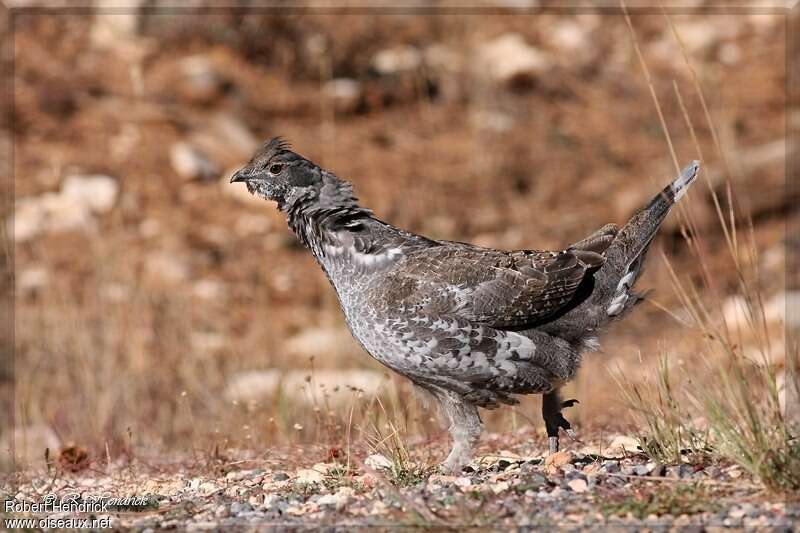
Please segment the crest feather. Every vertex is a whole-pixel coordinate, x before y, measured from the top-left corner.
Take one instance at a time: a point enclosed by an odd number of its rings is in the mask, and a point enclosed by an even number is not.
[[[268,152],[276,153],[290,150],[290,145],[288,141],[279,136],[273,138],[264,145],[264,150]]]

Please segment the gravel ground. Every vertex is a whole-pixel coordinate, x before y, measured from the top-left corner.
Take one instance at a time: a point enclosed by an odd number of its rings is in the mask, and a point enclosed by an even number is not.
[[[73,474],[53,466],[50,475],[29,473],[14,481],[6,478],[1,489],[6,500],[37,502],[49,493],[61,497],[74,493],[83,499],[138,497],[139,501],[117,501],[96,516],[111,515],[113,526],[140,530],[237,528],[256,529],[266,526],[310,527],[322,525],[344,530],[354,526],[412,526],[423,527],[472,526],[492,527],[556,525],[571,529],[646,528],[653,530],[735,528],[776,531],[792,531],[800,516],[798,504],[766,492],[736,465],[696,464],[663,465],[650,461],[640,453],[626,451],[636,447],[632,438],[619,436],[599,454],[593,445],[547,457],[524,455],[530,445],[513,446],[495,455],[481,455],[459,476],[445,475],[416,463],[398,464],[379,454],[353,454],[350,467],[344,462],[324,462],[292,467],[294,456],[271,453],[257,459],[246,455],[189,462],[154,465],[140,462],[99,470],[90,466]],[[26,514],[7,513],[4,518]]]

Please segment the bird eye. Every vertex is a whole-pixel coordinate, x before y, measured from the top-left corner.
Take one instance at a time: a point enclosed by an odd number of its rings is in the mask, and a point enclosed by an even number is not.
[[[283,164],[272,164],[269,168],[269,173],[272,174],[279,174],[283,168]]]

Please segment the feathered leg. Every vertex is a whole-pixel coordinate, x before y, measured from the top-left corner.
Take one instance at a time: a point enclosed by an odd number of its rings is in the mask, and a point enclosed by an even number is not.
[[[442,411],[449,423],[449,431],[453,439],[453,447],[442,465],[445,470],[454,473],[460,473],[462,468],[469,462],[473,446],[478,442],[483,426],[477,407],[464,401],[461,397],[454,394],[437,394],[437,398],[440,403]]]
[[[542,398],[542,413],[545,424],[548,437],[549,451],[551,455],[559,450],[559,429],[563,428],[570,438],[577,440],[574,430],[571,429],[571,425],[563,416],[561,412],[563,408],[572,406],[579,401],[573,399],[562,402],[560,395],[560,389],[554,389],[553,391],[544,394]]]

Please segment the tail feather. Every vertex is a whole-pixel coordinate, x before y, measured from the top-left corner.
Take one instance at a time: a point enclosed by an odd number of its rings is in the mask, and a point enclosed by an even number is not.
[[[541,330],[572,342],[582,343],[585,349],[594,346],[594,335],[609,323],[642,301],[643,295],[636,294],[631,290],[642,270],[647,249],[662,222],[673,206],[685,193],[696,177],[699,170],[699,162],[693,160],[671,184],[666,187],[644,208],[638,212],[620,229],[610,224],[571,246],[568,250],[602,254],[605,261],[592,277],[587,277],[586,289],[590,293],[578,305],[554,320],[540,326]]]
[[[683,197],[697,176],[699,169],[699,161],[694,161],[684,168],[680,175],[649,202],[647,206],[637,212],[619,231],[605,253],[606,263],[596,275],[598,289],[595,293],[595,302],[600,303],[606,302],[608,315],[617,316],[641,299],[629,291],[640,275],[647,250],[661,224],[674,205]]]

